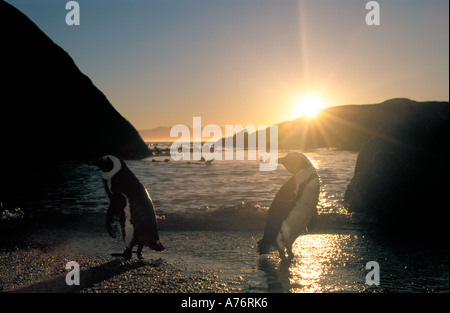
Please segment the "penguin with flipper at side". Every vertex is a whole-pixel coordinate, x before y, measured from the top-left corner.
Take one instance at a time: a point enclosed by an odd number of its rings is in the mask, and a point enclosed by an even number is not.
[[[102,170],[102,177],[106,192],[110,201],[107,213],[106,220],[107,230],[111,237],[116,238],[118,232],[120,232],[125,243],[126,248],[122,255],[125,259],[131,259],[132,249],[137,244],[137,257],[142,260],[142,250],[145,245],[156,251],[165,251],[165,247],[160,243],[154,206],[151,198],[147,190],[131,171],[122,159],[116,156],[111,155],[107,155],[100,158],[95,164]]]
[[[263,237],[258,243],[258,253],[264,254],[276,249],[279,253],[281,259],[286,259],[286,250],[289,258],[293,257],[292,245],[299,236],[307,231],[311,222],[317,215],[317,206],[320,190],[319,178],[313,165],[307,157],[303,153],[293,152],[278,160],[278,163],[283,164],[288,171],[294,175],[282,186],[275,196],[268,213],[266,224]]]

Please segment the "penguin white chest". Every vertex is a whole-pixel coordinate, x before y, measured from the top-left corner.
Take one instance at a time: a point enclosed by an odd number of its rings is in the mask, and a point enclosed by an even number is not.
[[[111,195],[112,193],[111,179],[107,179],[109,180],[106,180],[106,186],[107,190]]]
[[[291,245],[295,240],[305,229],[312,219],[316,212],[316,204],[317,206],[320,190],[320,186],[319,181],[316,175],[315,169],[312,168],[301,172],[296,175],[296,189],[291,197],[296,198],[299,192],[301,195],[293,205],[286,219],[282,222],[280,230],[277,237],[277,245],[281,247],[287,244]]]
[[[125,195],[126,203],[124,210],[124,218],[125,216],[124,225],[124,239],[127,246],[128,247],[130,247],[134,236],[134,228],[132,223],[131,222],[131,212],[130,203],[127,197]]]

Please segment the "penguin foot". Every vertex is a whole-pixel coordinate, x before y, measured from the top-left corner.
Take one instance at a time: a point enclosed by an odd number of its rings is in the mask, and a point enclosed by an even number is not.
[[[294,259],[295,256],[292,250],[292,247],[288,247],[287,249],[287,253],[288,257],[287,255],[288,260],[290,260]]]
[[[123,256],[125,260],[130,260],[132,256],[132,249],[130,248],[126,248],[124,252],[123,251]]]
[[[143,260],[144,258],[141,251],[138,250],[137,252],[132,251],[132,249],[131,248],[127,249],[129,248],[125,249],[123,253],[111,253],[111,256],[116,257],[122,257],[126,260],[130,260],[132,257],[132,253],[136,253],[138,258],[138,259]]]
[[[144,246],[142,245],[138,245],[137,254],[137,256],[139,260],[143,260],[144,258],[142,254],[142,251]]]
[[[279,252],[279,256],[282,261],[285,260],[286,260],[286,255],[284,250],[279,249],[278,252]]]

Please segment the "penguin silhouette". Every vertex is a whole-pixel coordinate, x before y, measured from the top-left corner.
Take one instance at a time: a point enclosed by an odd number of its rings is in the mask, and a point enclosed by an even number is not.
[[[121,234],[126,246],[125,251],[120,255],[127,259],[131,259],[132,249],[137,244],[137,257],[142,260],[142,250],[145,245],[156,251],[164,251],[165,249],[159,239],[155,212],[153,203],[147,190],[131,171],[122,159],[116,156],[111,155],[107,155],[100,158],[96,163],[102,172],[102,177],[106,192],[110,201],[107,212],[106,221],[107,231],[111,237],[116,238],[118,233]]]
[[[258,253],[264,254],[276,249],[279,253],[281,259],[286,259],[286,250],[289,258],[294,256],[292,246],[298,236],[308,230],[308,226],[317,214],[317,206],[320,190],[319,178],[313,165],[305,155],[295,152],[277,160],[293,175],[280,189],[275,196],[268,213],[266,224],[263,237],[258,243]]]

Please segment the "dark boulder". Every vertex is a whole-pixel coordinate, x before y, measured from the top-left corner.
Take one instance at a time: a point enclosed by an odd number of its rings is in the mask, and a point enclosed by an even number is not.
[[[70,56],[50,39],[27,17],[8,3],[0,0],[0,33],[1,43],[0,66],[1,70],[0,115],[0,156],[0,202],[4,197],[7,189],[16,179],[30,179],[36,168],[41,168],[62,161],[88,161],[105,154],[116,154],[125,159],[138,159],[149,155],[149,150],[134,127],[116,111],[102,92],[94,86],[91,80],[79,70]]]
[[[354,175],[345,193],[344,199],[350,211],[357,212],[369,217],[377,225],[390,231],[395,231],[420,234],[430,231],[434,233],[444,231],[443,223],[447,209],[446,204],[446,194],[448,190],[449,126],[449,102],[416,102],[405,99],[395,99],[379,104],[379,110],[386,113],[382,114],[384,122],[375,135],[364,144],[358,156]]]
[[[3,120],[0,122],[2,151],[9,151],[14,157],[32,154],[42,159],[88,159],[107,153],[114,153],[126,158],[140,158],[148,154],[148,149],[134,127],[115,110],[101,91],[96,88],[88,77],[81,73],[69,55],[46,36],[35,24],[19,11],[4,1],[0,1],[0,37],[2,41],[1,64],[2,85],[0,114]]]

